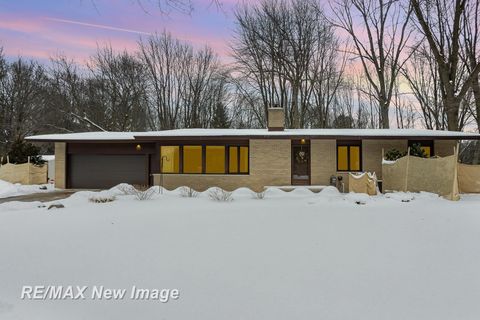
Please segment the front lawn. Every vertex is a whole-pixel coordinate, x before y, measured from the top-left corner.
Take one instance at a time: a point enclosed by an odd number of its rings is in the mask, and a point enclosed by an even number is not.
[[[66,208],[48,210],[39,203],[7,203],[0,205],[0,319],[186,319],[263,319],[423,319],[477,319],[480,314],[480,196],[465,196],[461,201],[451,202],[429,194],[396,194],[388,196],[342,195],[329,188],[319,194],[300,189],[288,193],[270,188],[263,199],[255,199],[248,189],[240,189],[233,193],[233,201],[221,202],[211,200],[206,192],[192,198],[181,197],[179,190],[155,195],[152,200],[139,201],[116,190],[107,192],[116,195],[114,202],[91,203],[93,192],[79,192],[61,202]],[[86,298],[77,300],[21,299],[22,286],[88,286]],[[130,299],[128,295],[132,287],[155,289],[178,289],[180,298],[167,301]],[[115,289],[128,289],[125,299],[99,300],[88,296],[94,286]]]

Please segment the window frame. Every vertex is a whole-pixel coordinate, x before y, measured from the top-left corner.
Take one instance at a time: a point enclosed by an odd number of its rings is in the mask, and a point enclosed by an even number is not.
[[[427,140],[408,140],[408,148],[410,148],[414,145],[412,144],[420,144],[422,148],[423,147],[430,147],[430,157],[434,157],[435,156],[434,141],[435,140],[429,139]]]
[[[337,172],[362,172],[363,170],[363,159],[362,140],[337,140],[336,147],[336,168]],[[359,158],[360,166],[359,170],[351,170],[350,155],[350,147],[359,147]],[[340,170],[338,166],[339,164],[338,157],[339,159],[339,147],[347,147],[347,166],[348,166],[347,170]]]
[[[161,147],[166,146],[179,146],[179,172],[177,173],[162,172],[161,165],[159,169],[159,173],[168,175],[172,174],[191,175],[250,175],[250,148],[249,143],[241,142],[222,143],[220,142],[203,143],[187,142],[188,141],[177,142],[171,141],[173,142],[159,143],[158,153],[159,152],[161,158]],[[206,173],[206,146],[223,146],[225,154],[225,173]],[[202,172],[194,173],[184,173],[184,146],[200,146],[202,151]],[[230,157],[229,153],[230,147],[237,147],[237,166],[238,172],[234,173],[230,173]],[[248,165],[247,172],[240,172],[240,147],[247,147],[247,153]]]

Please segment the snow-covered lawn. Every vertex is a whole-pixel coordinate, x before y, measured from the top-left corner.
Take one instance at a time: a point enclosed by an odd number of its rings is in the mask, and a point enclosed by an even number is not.
[[[4,198],[9,197],[37,193],[46,192],[50,192],[55,190],[53,184],[35,185],[30,185],[14,184],[0,179],[0,198]]]
[[[155,195],[153,200],[139,201],[115,191],[107,192],[118,194],[115,201],[107,203],[91,203],[92,192],[80,192],[67,199],[59,201],[65,208],[48,210],[39,203],[7,203],[0,206],[0,319],[186,319],[263,319],[367,319],[478,319],[480,313],[480,196],[465,196],[458,202],[447,201],[430,194],[394,194],[389,196],[341,195],[329,188],[316,195],[307,190],[296,190],[289,193],[270,188],[263,200],[253,199],[250,191],[243,189],[235,191],[231,202],[214,202],[204,192],[195,198],[181,198],[178,191]],[[157,300],[139,301],[130,299],[101,301],[89,299],[74,301],[20,300],[23,285],[67,285],[89,286],[88,295],[93,286],[130,290],[133,285],[140,288],[179,289],[181,298],[164,303]]]

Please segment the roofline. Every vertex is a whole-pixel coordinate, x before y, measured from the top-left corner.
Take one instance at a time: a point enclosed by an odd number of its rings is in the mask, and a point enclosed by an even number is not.
[[[416,140],[480,140],[480,135],[455,135],[451,136],[445,135],[440,136],[424,135],[411,136],[407,135],[384,136],[376,135],[367,135],[363,136],[353,135],[312,135],[306,134],[302,135],[297,134],[293,135],[249,135],[197,136],[134,136],[134,139],[49,139],[35,139],[35,136],[26,138],[28,141],[41,142],[57,142],[80,143],[132,143],[170,141],[195,141],[218,140],[227,140],[231,141],[235,140],[256,139],[272,139],[276,140],[281,139],[300,139],[304,138],[308,139],[329,140]]]

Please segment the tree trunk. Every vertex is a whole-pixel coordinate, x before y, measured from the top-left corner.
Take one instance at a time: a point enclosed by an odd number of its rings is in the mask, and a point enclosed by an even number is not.
[[[477,76],[477,79],[473,81],[472,86],[474,96],[476,111],[476,117],[477,127],[477,131],[480,132],[480,84]]]
[[[460,99],[454,96],[448,96],[443,99],[445,106],[447,116],[447,120],[448,130],[451,131],[459,131],[458,126],[458,117],[460,105]]]

